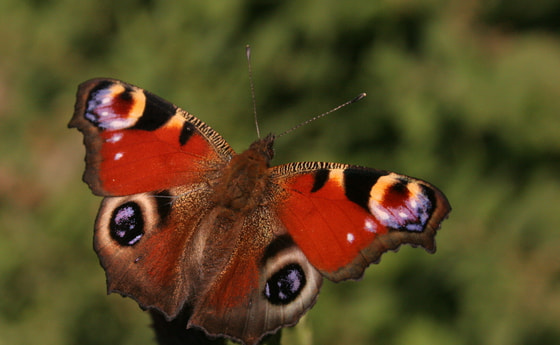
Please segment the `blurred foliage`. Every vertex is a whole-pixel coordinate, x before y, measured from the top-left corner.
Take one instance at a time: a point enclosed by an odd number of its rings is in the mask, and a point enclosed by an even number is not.
[[[132,300],[105,294],[105,276],[91,247],[93,222],[100,199],[93,196],[81,181],[84,151],[81,134],[65,129],[73,110],[76,85],[89,78],[100,76],[119,78],[147,89],[196,114],[224,136],[236,150],[243,150],[255,138],[244,50],[247,43],[253,46],[253,67],[260,120],[264,132],[284,130],[365,91],[367,99],[279,139],[276,164],[298,160],[329,160],[381,168],[423,178],[442,188],[455,208],[438,236],[438,252],[432,256],[408,247],[385,255],[380,265],[371,266],[361,282],[325,283],[316,306],[308,313],[305,329],[284,331],[286,339],[305,338],[304,344],[462,344],[531,345],[560,343],[560,20],[560,1],[363,0],[337,1],[221,1],[217,2],[130,0],[121,1],[3,0],[0,4],[0,292],[0,344],[155,344],[148,318]]]

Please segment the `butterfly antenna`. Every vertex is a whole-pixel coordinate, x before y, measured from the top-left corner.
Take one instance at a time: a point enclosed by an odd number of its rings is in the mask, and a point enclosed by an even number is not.
[[[254,86],[251,63],[251,50],[249,45],[246,45],[246,54],[248,66],[248,71],[250,84],[250,88],[253,106],[254,120],[256,128],[257,136],[259,139],[260,137],[260,129],[259,127],[256,106],[256,102]]]
[[[351,104],[359,101],[365,97],[366,97],[366,93],[362,93],[350,100],[330,110],[305,121],[285,131],[278,135],[276,137],[280,137],[289,133],[311,122],[319,119],[344,107]]]

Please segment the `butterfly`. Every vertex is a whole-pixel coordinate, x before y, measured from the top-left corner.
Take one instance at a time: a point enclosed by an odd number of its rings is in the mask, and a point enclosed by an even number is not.
[[[108,290],[135,299],[143,309],[158,310],[170,321],[186,308],[192,312],[185,328],[199,328],[211,336],[223,336],[248,345],[256,344],[266,335],[293,324],[315,303],[324,277],[335,282],[360,278],[368,265],[378,262],[385,251],[397,249],[401,244],[424,247],[427,252],[435,252],[435,234],[450,211],[450,205],[443,193],[427,182],[391,172],[351,165],[321,162],[299,162],[270,167],[275,136],[271,134],[252,143],[246,151],[237,154],[219,134],[193,115],[141,88],[113,79],[92,79],[79,86],[74,114],[69,124],[83,133],[86,150],[84,179],[94,194],[104,197],[95,222],[94,248],[106,273]]]

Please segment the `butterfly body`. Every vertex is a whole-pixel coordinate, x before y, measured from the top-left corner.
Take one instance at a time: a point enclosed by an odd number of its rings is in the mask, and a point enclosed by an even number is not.
[[[86,168],[84,179],[95,194],[104,196],[95,224],[94,247],[107,274],[108,291],[132,297],[144,308],[155,309],[171,320],[187,309],[192,312],[186,327],[198,327],[213,336],[225,336],[247,344],[256,344],[265,335],[296,322],[315,302],[323,277],[336,281],[360,278],[368,265],[378,261],[384,252],[397,249],[401,244],[420,245],[430,252],[435,250],[434,235],[450,209],[444,194],[427,182],[385,171],[335,163],[303,162],[272,166],[274,135],[257,140],[244,152],[237,155],[220,135],[191,114],[140,88],[112,79],[94,79],[84,83],[79,87],[75,112],[69,125],[83,132],[86,149]]]
[[[231,160],[225,167],[223,171],[223,175],[214,189],[214,193],[217,203],[234,211],[239,212],[245,212],[254,209],[261,201],[269,183],[269,163],[273,155],[272,145],[275,138],[271,135],[253,143],[248,150],[238,155],[233,156]]]

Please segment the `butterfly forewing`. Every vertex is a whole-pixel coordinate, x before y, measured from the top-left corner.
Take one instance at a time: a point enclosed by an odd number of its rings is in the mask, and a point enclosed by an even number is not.
[[[172,104],[144,90],[117,80],[107,79],[94,79],[79,85],[75,113],[68,126],[78,128],[84,135],[84,142],[86,146],[86,169],[83,178],[95,194],[105,196],[119,196],[159,190],[214,179],[217,173],[229,160],[234,152],[220,135],[195,117]]]
[[[422,245],[429,253],[435,250],[435,236],[441,222],[450,210],[449,202],[438,189],[423,181],[405,176],[385,171],[341,164],[308,162],[274,167],[274,180],[282,189],[281,196],[275,206],[280,218],[290,234],[312,264],[328,278],[337,281],[345,279],[358,279],[368,265],[379,260],[380,256],[388,250],[393,250],[402,244]]]

